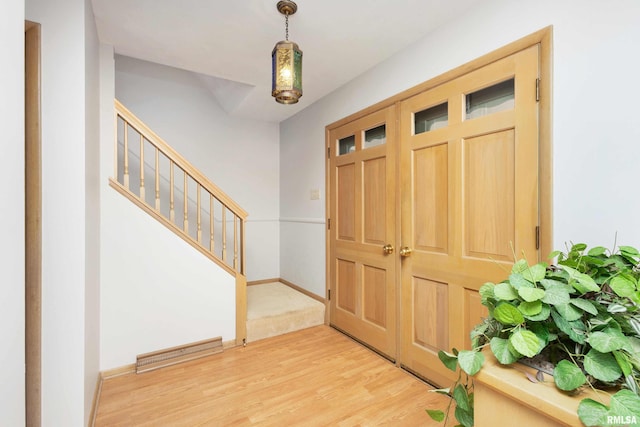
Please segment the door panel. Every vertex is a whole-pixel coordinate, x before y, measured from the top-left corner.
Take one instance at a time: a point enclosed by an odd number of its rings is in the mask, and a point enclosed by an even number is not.
[[[448,305],[448,288],[446,284],[419,278],[414,278],[413,283],[413,304],[414,308],[419,308],[414,312],[413,321],[413,326],[414,342],[422,347],[436,350],[442,348],[448,348],[449,344]]]
[[[336,282],[338,291],[335,293],[339,309],[344,310],[354,315],[356,311],[356,271],[355,262],[338,259]]]
[[[414,214],[413,221],[415,228],[415,248],[426,251],[446,253],[448,248],[448,148],[446,143],[419,149],[414,152],[412,168],[415,174],[413,201],[415,207],[414,211],[420,214]]]
[[[386,243],[386,228],[379,225],[386,223],[386,210],[382,207],[386,206],[387,193],[386,188],[387,177],[386,172],[386,158],[379,158],[375,159],[367,160],[362,163],[363,169],[363,211],[364,233],[363,239],[365,243],[374,244],[384,246]]]
[[[363,306],[363,315],[365,320],[375,324],[383,328],[387,327],[386,314],[386,305],[387,298],[386,285],[388,281],[386,277],[387,273],[385,269],[378,268],[370,266],[364,266],[363,271],[363,290],[365,288]]]
[[[520,254],[524,251],[530,260],[538,259],[535,238],[538,205],[537,182],[537,107],[535,99],[535,81],[537,77],[537,47],[532,47],[401,102],[400,124],[402,187],[402,245],[413,249],[411,256],[403,258],[401,269],[402,284],[401,345],[400,364],[439,385],[448,385],[455,375],[442,366],[437,356],[438,350],[470,348],[469,331],[486,314],[477,291],[484,282],[500,280],[510,268],[515,253]],[[426,113],[446,104],[448,110],[437,126],[422,126]]]
[[[466,139],[463,143],[465,164],[463,172],[464,180],[464,214],[465,256],[484,259],[491,258],[509,262],[512,258],[510,248],[503,243],[515,241],[514,228],[515,207],[513,202],[514,186],[514,130],[508,130]]]
[[[395,142],[395,109],[390,107],[338,128],[330,132],[330,217],[335,219],[335,225],[330,228],[330,292],[337,297],[330,300],[330,314],[331,324],[373,347],[390,358],[396,359],[397,328],[396,324],[397,286],[396,270],[397,258],[384,252],[383,247],[388,244],[395,246],[397,237],[396,226],[396,158],[398,149]]]
[[[337,176],[337,186],[336,190],[337,194],[337,219],[336,224],[338,231],[338,237],[340,240],[355,241],[356,237],[355,232],[355,190],[355,164],[348,164],[343,166],[338,167],[336,172]]]

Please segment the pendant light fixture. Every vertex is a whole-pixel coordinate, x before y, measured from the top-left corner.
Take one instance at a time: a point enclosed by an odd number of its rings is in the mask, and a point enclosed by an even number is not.
[[[297,6],[295,2],[287,0],[282,0],[277,3],[277,8],[279,12],[285,16],[285,41],[281,41],[276,44],[272,52],[272,95],[277,102],[284,104],[292,104],[297,103],[302,94],[302,52],[296,43],[289,41],[288,36],[288,24],[289,16],[294,14],[297,10]]]

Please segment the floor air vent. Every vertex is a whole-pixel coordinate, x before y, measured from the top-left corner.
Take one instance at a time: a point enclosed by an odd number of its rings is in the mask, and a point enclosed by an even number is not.
[[[158,351],[144,354],[136,356],[136,373],[141,373],[187,361],[223,352],[222,338],[218,337],[213,339],[201,341]]]

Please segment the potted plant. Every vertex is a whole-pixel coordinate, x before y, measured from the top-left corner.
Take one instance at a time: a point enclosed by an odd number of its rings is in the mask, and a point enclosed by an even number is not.
[[[439,351],[439,358],[447,368],[460,373],[452,388],[435,391],[449,394],[456,403],[454,414],[461,426],[469,427],[474,425],[474,378],[485,362],[485,352],[490,351],[501,365],[543,359],[553,364],[552,377],[556,388],[567,394],[576,395],[581,399],[577,411],[580,421],[587,426],[616,425],[640,425],[640,252],[633,247],[621,246],[613,251],[598,246],[588,250],[586,244],[575,244],[565,253],[557,251],[550,255],[550,259],[557,258],[557,264],[550,266],[545,263],[529,265],[526,260],[516,261],[507,279],[500,283],[486,283],[479,290],[482,302],[488,309],[489,316],[471,331],[472,350]],[[592,398],[580,397],[581,391],[589,389],[609,390],[611,397],[609,406]],[[435,421],[448,421],[452,403],[444,410],[426,410]],[[544,374],[540,371],[529,379],[533,382],[544,380]]]

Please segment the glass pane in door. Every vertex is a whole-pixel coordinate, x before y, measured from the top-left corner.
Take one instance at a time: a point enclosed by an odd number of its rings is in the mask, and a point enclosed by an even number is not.
[[[515,99],[514,84],[513,78],[497,84],[466,95],[466,120],[471,119],[498,112],[510,110],[514,108]]]
[[[386,142],[386,127],[384,124],[369,130],[365,131],[364,145],[364,149],[387,143]]]
[[[448,102],[444,103],[440,104],[418,112],[414,114],[414,133],[415,135],[448,126]]]
[[[339,150],[338,151],[339,155],[344,155],[355,151],[355,137],[353,134],[352,136],[346,137],[339,140],[338,143]]]

